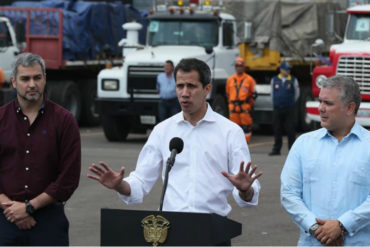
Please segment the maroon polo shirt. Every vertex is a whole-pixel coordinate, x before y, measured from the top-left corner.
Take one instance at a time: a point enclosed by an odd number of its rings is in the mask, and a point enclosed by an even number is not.
[[[40,110],[37,117],[32,125],[29,124],[29,120],[22,112],[18,104],[17,99],[0,108],[0,194],[4,194],[12,200],[21,201],[30,200],[44,192],[58,201],[67,201],[79,184],[81,165],[81,146],[79,129],[75,119],[68,111],[46,98]]]

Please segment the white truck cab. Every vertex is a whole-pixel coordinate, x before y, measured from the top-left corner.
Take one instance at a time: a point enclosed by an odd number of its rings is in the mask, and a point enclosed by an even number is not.
[[[18,55],[20,50],[18,46],[15,32],[12,25],[8,18],[0,16],[0,67],[3,71],[5,75],[6,81],[7,82],[4,87],[0,87],[0,106],[10,101],[14,96],[13,90],[10,86],[11,76],[11,68],[12,64],[15,60],[16,56]]]
[[[125,140],[129,132],[143,132],[157,124],[157,105],[160,97],[156,89],[156,76],[163,71],[163,67],[166,60],[172,60],[175,65],[183,58],[195,58],[205,61],[211,69],[212,75],[213,90],[209,96],[209,100],[215,110],[226,116],[227,112],[227,105],[224,97],[226,79],[235,72],[234,67],[234,60],[239,54],[236,42],[236,29],[235,18],[231,15],[220,12],[220,7],[207,5],[193,4],[189,6],[163,6],[156,12],[148,16],[147,43],[141,47],[137,43],[137,49],[125,55],[125,49],[123,66],[103,70],[99,73],[97,83],[97,99],[99,103],[102,115],[102,125],[106,136],[109,141],[120,141]]]
[[[8,18],[0,16],[0,67],[3,70],[8,81],[10,80],[11,71],[11,67],[12,63],[15,59],[16,55],[20,54],[19,53],[19,50],[17,46],[16,38],[14,30]]]

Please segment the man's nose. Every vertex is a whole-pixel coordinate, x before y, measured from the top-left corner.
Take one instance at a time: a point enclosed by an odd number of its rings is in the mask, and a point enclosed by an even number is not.
[[[28,82],[29,87],[35,87],[36,84],[34,79],[32,77],[29,81],[29,84]]]
[[[322,102],[320,104],[319,102],[319,107],[318,108],[319,112],[324,112],[325,108]]]
[[[183,89],[182,94],[182,96],[189,96],[189,88],[185,86]]]

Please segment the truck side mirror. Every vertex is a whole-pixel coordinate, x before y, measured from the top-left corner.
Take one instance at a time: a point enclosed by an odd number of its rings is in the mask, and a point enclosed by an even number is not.
[[[252,23],[250,22],[244,22],[244,36],[243,38],[245,42],[250,42],[252,39]]]
[[[328,14],[326,18],[326,23],[327,33],[326,33],[329,40],[334,38],[333,37],[335,36],[335,32],[334,25],[335,25],[334,14],[335,13],[332,12],[328,13]]]
[[[20,43],[26,42],[26,31],[24,22],[22,22],[18,21],[17,23],[16,21],[15,29],[17,42]]]
[[[338,16],[336,19],[336,13],[334,12],[329,12],[326,18],[326,27],[327,33],[326,31],[327,39],[327,40],[332,41],[338,39],[342,42],[343,41],[342,37],[337,34],[336,31],[336,25],[340,25],[341,24],[335,22],[338,22]]]
[[[323,40],[321,39],[316,39],[312,45],[313,48],[317,48],[320,49],[325,47],[325,44]]]

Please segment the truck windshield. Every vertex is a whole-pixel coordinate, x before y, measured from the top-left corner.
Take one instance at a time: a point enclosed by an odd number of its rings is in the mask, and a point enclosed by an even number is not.
[[[217,21],[197,21],[175,20],[151,20],[148,30],[149,31],[148,40],[148,45],[154,46],[165,45],[187,45],[207,47],[212,46],[212,47],[217,46],[218,42],[218,25]]]
[[[369,40],[370,38],[370,15],[360,14],[351,14],[350,17],[347,28],[346,37],[346,39],[355,40]]]

